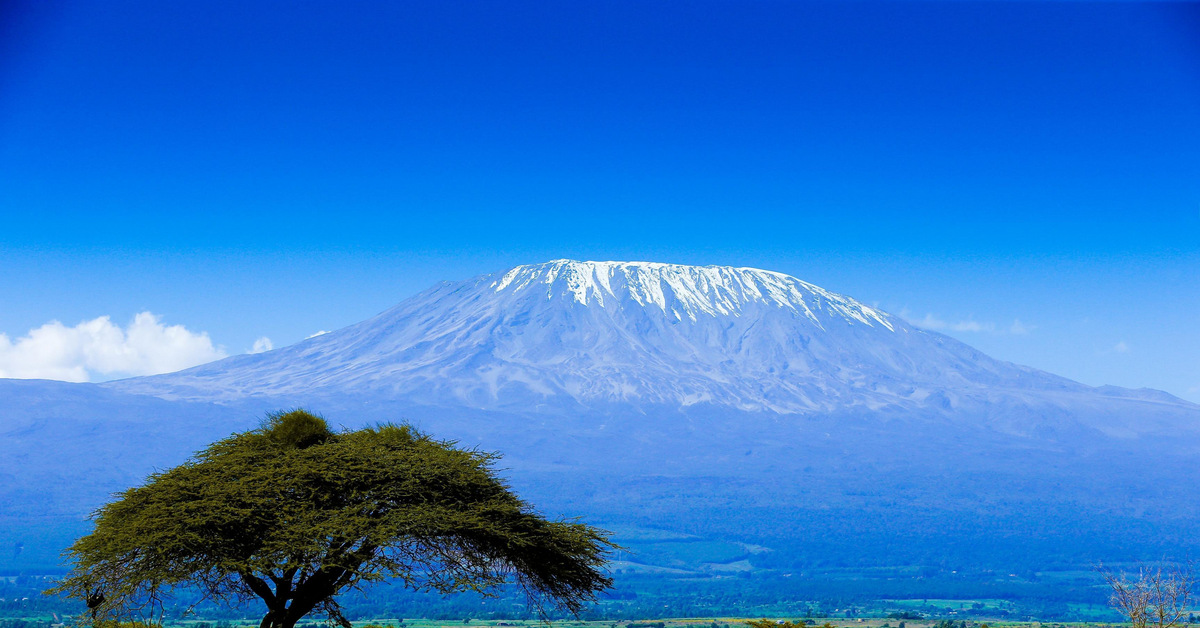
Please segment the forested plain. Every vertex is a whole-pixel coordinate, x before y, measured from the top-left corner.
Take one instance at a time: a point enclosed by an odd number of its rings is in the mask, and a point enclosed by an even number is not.
[[[1120,617],[1107,606],[1109,592],[1094,571],[1051,571],[1025,574],[967,573],[940,572],[930,568],[913,578],[909,568],[873,569],[828,568],[796,573],[757,572],[716,575],[640,573],[619,568],[613,589],[579,616],[588,621],[633,621],[688,617],[772,617],[816,620],[830,618],[854,622],[864,618],[951,619],[979,622],[1120,621]],[[385,619],[417,618],[442,621],[539,621],[539,615],[528,606],[526,596],[516,587],[503,587],[489,597],[468,593],[448,596],[406,589],[394,583],[383,583],[341,597],[345,616],[356,623]],[[0,579],[0,616],[5,628],[37,628],[65,622],[85,611],[81,603],[41,594],[55,582],[56,574],[8,576]],[[262,610],[252,605],[232,608],[198,601],[182,591],[160,619],[166,624],[256,624]],[[553,611],[547,618],[560,622],[571,617]]]

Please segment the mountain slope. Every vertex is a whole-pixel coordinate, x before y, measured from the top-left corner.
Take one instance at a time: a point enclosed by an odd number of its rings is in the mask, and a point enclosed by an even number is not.
[[[631,402],[685,406],[703,402],[742,409],[800,412],[854,405],[875,406],[925,398],[933,389],[993,386],[1082,390],[1080,384],[995,360],[945,336],[913,328],[898,318],[788,276],[760,270],[659,264],[556,261],[435,287],[367,321],[272,352],[236,357],[173,374],[112,383],[113,388],[179,398],[204,398],[286,393],[324,388],[385,391],[398,395],[415,395],[428,402],[461,403],[487,408],[526,407],[529,402]]]
[[[1117,437],[1179,430],[1179,413],[1196,415],[1197,407],[1164,394],[1152,395],[1114,388],[1096,389],[1034,369],[995,360],[950,337],[916,328],[884,312],[781,273],[744,268],[559,260],[436,286],[367,321],[264,354],[239,356],[172,374],[112,382],[107,387],[171,399],[232,401],[256,396],[280,399],[354,395],[364,399],[403,400],[405,404],[547,415],[681,411],[730,411],[809,416],[869,412],[884,416],[968,418],[1001,431],[1026,434],[1083,427]]]

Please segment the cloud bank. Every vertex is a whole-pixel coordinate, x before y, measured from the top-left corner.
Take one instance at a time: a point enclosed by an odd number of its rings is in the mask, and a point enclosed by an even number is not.
[[[125,330],[104,316],[69,327],[57,321],[50,322],[13,341],[6,334],[0,333],[0,378],[49,379],[77,382],[96,381],[121,377],[156,374],[174,371],[226,357],[226,352],[215,346],[205,332],[195,333],[180,325],[164,326],[157,316],[148,311],[137,314]]]

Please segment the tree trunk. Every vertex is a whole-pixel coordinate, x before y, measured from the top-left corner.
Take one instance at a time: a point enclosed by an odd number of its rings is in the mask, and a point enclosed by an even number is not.
[[[260,628],[285,628],[283,622],[285,613],[275,609],[270,609],[266,614],[260,623]],[[286,628],[291,628],[291,626],[287,626]]]
[[[260,622],[260,628],[292,628],[322,602],[331,601],[350,572],[345,568],[332,568],[324,567],[299,583],[292,583],[291,578],[296,574],[294,569],[280,577],[270,576],[277,586],[273,592],[263,579],[243,574],[243,578],[268,606],[268,612]],[[336,603],[330,602],[326,609],[330,612],[330,619],[345,628],[353,627],[338,611]],[[363,561],[359,559],[354,564],[359,564]]]
[[[269,609],[260,624],[260,628],[292,628],[313,610],[319,600],[313,601],[292,599],[290,605]]]

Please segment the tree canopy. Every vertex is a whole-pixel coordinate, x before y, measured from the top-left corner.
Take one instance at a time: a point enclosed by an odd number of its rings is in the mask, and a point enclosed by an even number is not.
[[[388,424],[354,431],[332,432],[324,420],[303,410],[272,414],[261,428],[219,440],[178,467],[152,475],[144,486],[130,489],[94,514],[95,529],[67,550],[72,569],[54,590],[86,601],[94,619],[120,618],[161,604],[175,587],[195,588],[211,599],[232,604],[259,597],[267,605],[262,628],[289,628],[314,609],[348,627],[335,598],[338,593],[371,581],[397,579],[409,587],[447,592],[483,591],[512,578],[538,603],[548,600],[574,613],[612,583],[602,568],[612,544],[605,532],[578,522],[547,520],[532,510],[492,471],[496,454],[456,448],[452,442],[438,441],[408,426]]]

